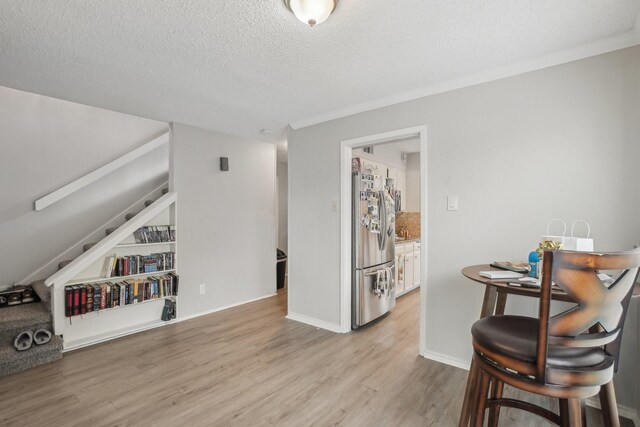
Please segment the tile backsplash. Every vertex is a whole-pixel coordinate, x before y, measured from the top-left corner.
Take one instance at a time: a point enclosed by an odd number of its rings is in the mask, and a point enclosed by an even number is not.
[[[396,233],[399,237],[402,231],[406,229],[409,233],[409,238],[420,238],[420,212],[396,212]]]

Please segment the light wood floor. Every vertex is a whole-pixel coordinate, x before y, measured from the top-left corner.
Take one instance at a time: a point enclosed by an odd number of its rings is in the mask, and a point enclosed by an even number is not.
[[[396,309],[381,321],[350,334],[336,334],[285,319],[286,291],[278,296],[221,312],[68,353],[58,362],[0,379],[0,424],[27,426],[193,426],[216,425],[252,426],[257,425],[302,426],[452,426],[457,423],[466,377],[465,371],[418,357],[418,293],[414,292],[399,299]],[[501,425],[526,426],[547,425],[532,416],[508,409],[503,411]],[[590,410],[590,426],[598,426],[597,411]]]

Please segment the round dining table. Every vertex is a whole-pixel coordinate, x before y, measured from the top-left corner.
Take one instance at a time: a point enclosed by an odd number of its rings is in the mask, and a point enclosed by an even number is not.
[[[510,285],[504,281],[497,281],[484,277],[479,274],[482,271],[504,271],[486,264],[465,267],[462,271],[463,275],[475,282],[485,285],[485,290],[482,309],[481,308],[480,318],[492,315],[503,315],[508,294],[539,298],[540,294],[540,288],[527,288]],[[561,289],[555,286],[552,289],[552,300],[568,302],[573,302],[570,296]],[[633,292],[632,298],[636,298],[640,297],[640,283],[636,283]]]

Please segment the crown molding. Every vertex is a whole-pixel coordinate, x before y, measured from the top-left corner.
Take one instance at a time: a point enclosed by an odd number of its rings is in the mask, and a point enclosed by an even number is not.
[[[364,112],[413,100],[501,79],[574,61],[626,48],[640,44],[640,14],[634,28],[622,34],[566,49],[527,60],[517,62],[504,66],[431,85],[354,105],[311,117],[292,122],[289,126],[295,130]]]

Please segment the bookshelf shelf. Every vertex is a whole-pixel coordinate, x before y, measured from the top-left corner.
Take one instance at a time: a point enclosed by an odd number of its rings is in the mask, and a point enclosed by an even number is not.
[[[131,278],[146,277],[164,274],[169,273],[176,272],[176,269],[171,269],[169,270],[165,270],[138,274],[125,276],[100,277],[85,278],[77,279],[67,282],[66,286],[82,284],[102,282],[120,281],[129,279]]]
[[[136,247],[154,246],[163,245],[169,245],[177,243],[174,241],[166,241],[168,242],[164,242],[142,243],[122,243],[114,246],[117,248]]]
[[[109,308],[102,309],[97,311],[93,311],[83,314],[67,317],[67,319],[75,320],[79,318],[83,318],[91,316],[99,316],[100,313],[113,311],[129,307],[139,306],[143,304],[155,302],[162,301],[169,299],[175,300],[178,295],[169,295],[169,296],[154,298],[143,301],[136,303],[127,304]]]

